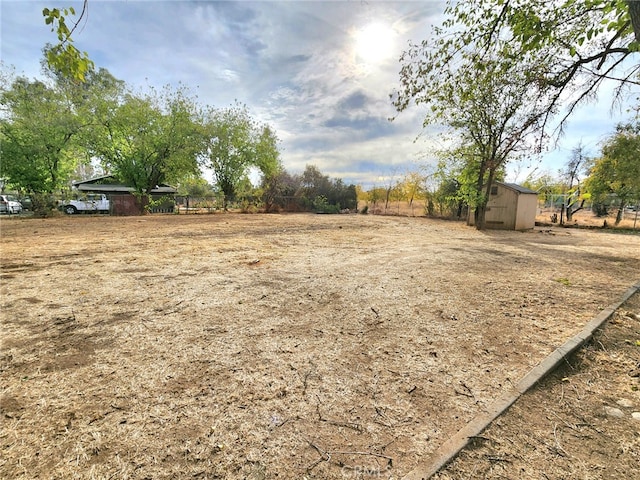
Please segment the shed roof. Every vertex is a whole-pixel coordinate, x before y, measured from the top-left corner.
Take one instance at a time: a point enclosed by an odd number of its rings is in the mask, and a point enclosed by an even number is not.
[[[522,194],[533,194],[537,195],[537,192],[529,189],[520,185],[513,183],[496,182],[494,183],[498,184]]]

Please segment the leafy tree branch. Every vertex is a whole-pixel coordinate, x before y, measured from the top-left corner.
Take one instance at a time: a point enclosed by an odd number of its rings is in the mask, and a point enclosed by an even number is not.
[[[71,7],[61,9],[57,8],[44,8],[42,12],[45,20],[45,24],[51,26],[51,31],[56,33],[59,42],[46,50],[46,59],[50,67],[61,72],[67,77],[83,83],[88,72],[94,67],[94,63],[90,59],[87,52],[82,52],[74,46],[72,36],[82,20],[88,18],[88,0],[84,0],[82,9],[79,18],[71,25],[71,29],[67,24],[67,17],[76,15],[75,9]]]

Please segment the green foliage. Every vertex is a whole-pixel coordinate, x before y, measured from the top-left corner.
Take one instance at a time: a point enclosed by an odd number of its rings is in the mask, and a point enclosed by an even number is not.
[[[464,207],[468,205],[471,200],[471,196],[468,192],[473,192],[473,184],[468,182],[466,186],[462,183],[472,178],[467,173],[464,162],[458,161],[440,161],[432,179],[436,181],[435,186],[428,194],[426,209],[426,215],[431,216],[454,217],[460,218],[463,213]]]
[[[279,141],[275,131],[268,125],[261,125],[255,148],[254,159],[255,157],[255,165],[260,171],[264,177],[270,177],[277,174],[282,168],[279,149],[278,145]]]
[[[554,3],[544,0],[482,0],[471,2],[451,0],[445,11],[446,18],[434,47],[444,53],[436,59],[435,69],[453,69],[461,57],[470,51],[475,52],[481,61],[489,51],[504,61],[505,73],[510,69],[509,64],[540,66],[530,70],[529,81],[546,93],[549,113],[552,114],[562,107],[567,106],[563,120],[567,119],[579,103],[593,97],[604,79],[616,79],[621,82],[636,81],[637,62],[623,63],[624,59],[638,50],[640,22],[631,20],[638,17],[640,2],[620,0],[562,0]],[[544,120],[544,127],[554,128],[549,123],[552,115]]]
[[[429,195],[426,206],[425,207],[425,212],[427,216],[434,216],[435,212],[435,205],[433,199],[431,195]]]
[[[173,212],[175,207],[175,199],[171,196],[166,196],[150,197],[149,195],[147,202],[141,202],[144,204],[144,208],[147,213],[154,211],[162,211],[165,213]]]
[[[198,197],[204,197],[214,192],[206,180],[199,175],[192,175],[182,180],[178,186],[178,194],[183,196]]]
[[[615,134],[610,137],[603,146],[601,157],[595,160],[585,184],[585,188],[591,195],[595,204],[607,205],[607,196],[614,194],[619,202],[619,207],[616,224],[621,221],[624,208],[632,201],[637,202],[640,198],[640,147],[640,122],[635,124],[619,125]]]
[[[386,189],[382,187],[374,187],[368,192],[368,202],[372,204],[375,210],[378,203],[384,200],[386,196]]]
[[[203,147],[199,124],[199,112],[193,101],[181,89],[174,91],[166,88],[160,93],[153,90],[149,93],[136,95],[128,92],[120,102],[117,95],[103,100],[96,108],[96,118],[98,125],[93,128],[88,143],[91,153],[100,159],[104,168],[132,187],[141,195],[147,195],[158,185],[169,183],[177,183],[184,178],[198,173],[198,157]]]
[[[83,82],[88,72],[93,69],[94,64],[90,59],[87,53],[79,51],[73,44],[72,34],[78,24],[76,21],[70,29],[66,22],[68,16],[75,16],[76,13],[73,7],[63,9],[55,8],[44,8],[42,12],[46,24],[51,26],[51,31],[55,32],[58,40],[57,44],[46,49],[45,54],[48,65],[54,70],[61,72],[64,76],[79,82]],[[85,0],[83,4],[83,8],[78,23],[85,14],[88,2]]]
[[[535,177],[528,177],[521,185],[529,189],[548,196],[551,195],[561,195],[565,190],[564,184],[559,180],[549,173],[545,172]]]
[[[82,159],[78,138],[84,125],[82,119],[71,106],[68,97],[54,86],[50,86],[40,81],[33,81],[20,77],[0,90],[0,103],[5,113],[0,120],[0,176],[8,179],[11,185],[30,194],[47,194],[60,190],[67,184],[70,175]]]
[[[316,209],[315,202],[317,198],[325,198],[328,205],[337,206],[337,210],[344,209],[355,210],[357,207],[357,194],[355,185],[345,185],[342,179],[331,179],[327,176],[321,173],[319,169],[313,165],[307,165],[301,177],[301,186],[297,194],[308,208]]]
[[[411,206],[414,200],[425,198],[425,185],[426,177],[419,172],[415,171],[413,172],[408,172],[399,186],[402,192],[402,198],[409,202]]]
[[[289,174],[284,168],[280,168],[275,174],[263,177],[261,185],[262,195],[262,199],[264,206],[265,212],[275,212],[286,209],[291,207],[291,201],[295,196],[300,186],[300,182],[298,177]]]
[[[320,195],[315,197],[312,201],[313,210],[317,213],[339,213],[340,209],[340,205],[331,205],[328,200],[324,195]]]
[[[207,159],[206,166],[212,169],[216,183],[225,196],[225,202],[234,200],[241,182],[247,178],[250,167],[258,167],[265,177],[276,175],[280,168],[279,154],[277,145],[278,141],[274,131],[268,126],[257,123],[251,116],[245,106],[237,104],[229,108],[209,111],[204,124],[205,150]]]
[[[262,185],[264,207],[267,212],[282,210],[292,211],[311,210],[326,213],[337,213],[342,209],[356,210],[357,206],[357,195],[355,185],[347,185],[340,179],[331,179],[327,176],[322,174],[318,168],[312,165],[307,165],[302,175],[291,175],[283,169],[279,170],[277,174],[264,178]]]

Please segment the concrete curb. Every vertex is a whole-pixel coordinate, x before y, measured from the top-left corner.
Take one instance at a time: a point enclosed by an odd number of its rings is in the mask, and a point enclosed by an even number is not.
[[[427,460],[403,477],[403,480],[427,480],[439,471],[453,459],[469,443],[472,438],[481,434],[494,420],[505,412],[516,400],[558,366],[568,356],[578,349],[592,337],[593,333],[609,320],[616,310],[640,289],[640,282],[637,282],[625,292],[620,301],[609,306],[602,311],[595,317],[576,335],[571,338],[547,357],[522,378],[513,389],[489,405],[486,411],[477,415],[474,419],[438,448]]]

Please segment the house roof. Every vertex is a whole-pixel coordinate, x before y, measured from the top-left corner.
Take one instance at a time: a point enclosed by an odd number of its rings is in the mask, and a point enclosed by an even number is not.
[[[533,194],[537,195],[537,192],[529,189],[520,185],[513,183],[494,182],[498,184],[522,194]]]
[[[115,183],[115,178],[111,175],[105,175],[81,181],[73,181],[72,186],[80,191],[96,191],[114,193],[131,193],[136,192],[134,188],[123,184]],[[173,194],[177,193],[177,189],[165,184],[161,184],[152,189],[150,193],[155,194]]]
[[[93,184],[100,183],[100,181],[106,180],[108,179],[112,181],[104,183],[110,183],[112,184],[115,183],[115,177],[112,175],[104,175],[102,176],[94,177],[92,178],[80,181],[76,181],[72,182],[73,186],[75,186],[83,184]]]

